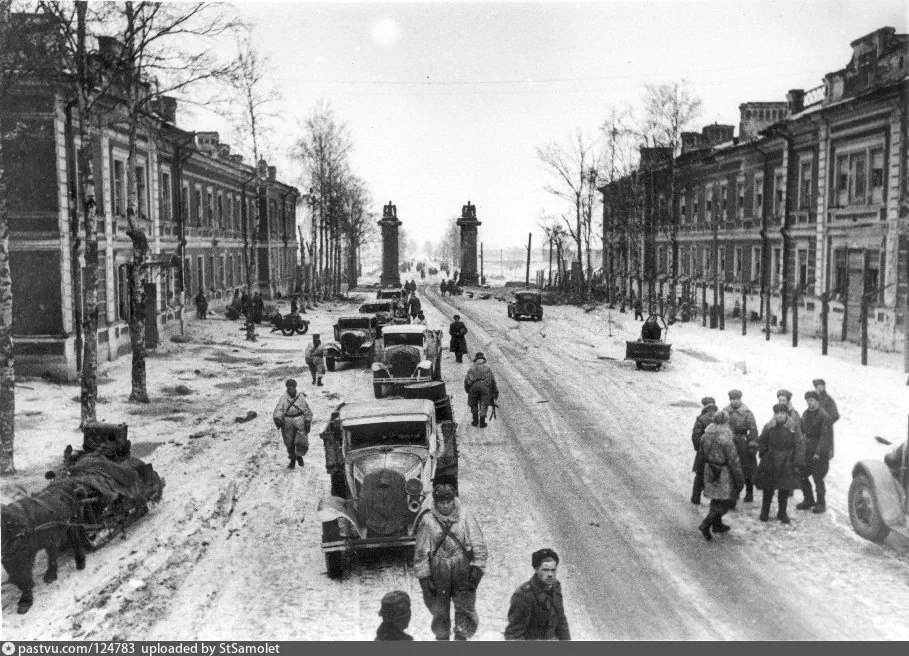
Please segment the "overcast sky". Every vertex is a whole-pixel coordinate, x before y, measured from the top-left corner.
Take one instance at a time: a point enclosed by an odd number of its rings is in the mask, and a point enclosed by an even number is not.
[[[353,170],[367,181],[380,211],[382,203],[393,200],[408,233],[420,242],[440,238],[447,217],[457,214],[469,198],[478,207],[481,239],[490,247],[524,244],[541,212],[567,209],[542,189],[549,179],[535,156],[535,147],[568,135],[577,127],[595,134],[611,105],[639,105],[644,84],[687,78],[705,104],[695,128],[714,122],[737,124],[740,102],[784,100],[787,89],[816,87],[825,73],[842,68],[851,57],[850,41],[887,24],[907,32],[907,13],[905,0],[717,1],[674,0],[670,2],[476,3],[424,3],[322,4],[237,2],[240,12],[255,23],[255,43],[272,59],[274,84],[283,97],[276,123],[279,147],[286,148],[300,133],[299,123],[319,99],[326,99],[349,128],[355,145],[351,158]],[[230,130],[217,116],[200,114],[182,123],[188,129],[218,129],[229,138]],[[301,186],[299,167],[276,155],[280,177]]]

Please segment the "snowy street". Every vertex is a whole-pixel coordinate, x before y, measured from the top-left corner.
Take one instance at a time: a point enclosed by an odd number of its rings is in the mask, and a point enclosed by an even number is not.
[[[462,500],[475,511],[490,548],[489,567],[478,592],[479,639],[500,639],[512,590],[531,575],[530,552],[546,545],[559,551],[567,611],[574,638],[906,639],[909,635],[909,547],[892,537],[881,547],[854,535],[845,509],[853,461],[881,457],[887,451],[872,436],[903,437],[906,418],[885,408],[900,408],[905,391],[897,368],[860,367],[801,348],[786,362],[778,352],[782,337],[769,344],[727,331],[723,340],[698,326],[672,326],[673,360],[662,372],[638,371],[624,357],[624,341],[640,329],[630,316],[613,312],[610,338],[604,311],[546,306],[542,323],[507,319],[504,302],[428,295],[422,294],[430,326],[445,329],[455,311],[467,322],[469,352],[485,351],[501,388],[498,416],[485,431],[471,427],[461,380],[469,365],[443,352],[443,372],[460,426]],[[238,324],[215,318],[187,323],[188,344],[165,343],[149,361],[150,406],[127,404],[128,360],[106,366],[98,419],[129,422],[134,451],[167,479],[163,502],[119,539],[88,556],[87,570],[78,573],[69,554],[63,556],[57,583],[41,583],[44,556],[36,564],[35,605],[26,616],[14,614],[18,592],[6,581],[3,586],[3,633],[9,638],[172,639],[371,639],[378,623],[378,601],[389,589],[406,589],[414,600],[411,629],[416,639],[431,639],[429,615],[420,600],[419,587],[401,554],[359,558],[344,581],[327,579],[315,506],[330,486],[318,433],[338,402],[373,398],[367,369],[342,363],[318,391],[310,385],[301,354],[312,333],[330,334],[334,319],[352,307],[325,303],[307,316],[313,322],[306,337],[284,337],[260,327],[258,343],[245,343]],[[727,518],[733,531],[707,544],[695,528],[707,509],[689,504],[692,455],[689,434],[702,395],[711,394],[724,404],[727,389],[739,387],[761,426],[768,420],[776,387],[789,386],[801,411],[801,394],[816,375],[824,375],[844,417],[837,426],[837,453],[828,478],[828,511],[824,516],[792,511],[792,525],[758,522],[759,503],[742,505]],[[19,495],[17,485],[39,490],[44,470],[58,462],[66,443],[80,443],[76,403],[50,403],[77,394],[77,387],[32,380],[22,383],[19,476],[3,483],[4,503]],[[305,470],[290,470],[270,416],[287,376],[298,378],[316,415]],[[252,422],[234,423],[250,409],[259,414]],[[732,361],[747,361],[746,376]],[[184,397],[175,392],[181,383],[190,389]]]

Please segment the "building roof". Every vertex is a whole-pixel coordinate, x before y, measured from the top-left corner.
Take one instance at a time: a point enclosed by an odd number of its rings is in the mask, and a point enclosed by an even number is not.
[[[368,402],[355,402],[344,405],[341,409],[340,418],[342,425],[351,424],[355,425],[370,422],[395,421],[404,420],[421,421],[430,416],[434,416],[435,407],[433,402],[425,399],[392,399],[387,400]]]

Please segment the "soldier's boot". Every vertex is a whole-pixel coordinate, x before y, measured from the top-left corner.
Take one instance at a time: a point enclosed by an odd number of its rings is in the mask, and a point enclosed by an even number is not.
[[[712,540],[711,528],[714,522],[720,519],[717,513],[711,511],[699,525],[699,530],[706,540]]]
[[[297,455],[296,458],[296,463],[302,467],[306,466],[305,465],[304,460],[302,455]]]
[[[296,460],[294,456],[290,454],[289,459],[289,463],[288,468],[290,469],[294,469],[296,464]]]
[[[787,513],[788,497],[790,496],[786,493],[780,491],[778,501],[778,508],[777,519],[784,524],[789,524],[791,521]]]
[[[479,419],[479,427],[482,428],[486,428],[487,424],[485,415]]]
[[[747,503],[753,502],[753,491],[754,487],[752,482],[746,482],[746,493],[743,501]]]
[[[820,492],[817,496],[817,501],[811,511],[815,514],[821,514],[826,511],[825,498]]]
[[[759,517],[759,520],[766,523],[769,519],[769,513],[773,495],[772,491],[766,490],[768,491],[764,491],[762,499],[762,505]]]
[[[810,486],[805,486],[803,483],[803,501],[796,505],[796,510],[809,510],[813,508],[815,504],[815,501],[813,491]]]
[[[701,505],[702,487],[699,483],[698,477],[696,477],[692,488],[692,492],[690,500],[692,504],[697,505]]]
[[[466,635],[462,632],[457,630],[454,633],[454,638],[452,638],[456,641],[467,641],[468,639]]]
[[[317,379],[316,385],[319,386],[323,386],[322,378],[320,375]]]
[[[471,425],[474,426],[478,426],[479,422],[478,413],[473,411],[472,416],[472,420]]]

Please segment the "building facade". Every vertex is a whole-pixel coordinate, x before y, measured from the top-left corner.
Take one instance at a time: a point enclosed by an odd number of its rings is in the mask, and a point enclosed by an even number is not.
[[[810,91],[790,90],[785,102],[742,103],[738,137],[732,125],[709,125],[699,133],[682,133],[681,153],[676,157],[642,148],[639,169],[602,187],[604,210],[605,272],[612,289],[641,293],[690,294],[693,289],[712,306],[724,307],[727,313],[743,305],[781,330],[791,330],[796,319],[801,334],[820,334],[825,309],[829,338],[860,342],[863,322],[867,325],[868,344],[884,350],[903,350],[906,339],[909,244],[909,180],[907,152],[907,93],[909,89],[909,35],[896,34],[894,28],[883,28],[852,42],[853,56],[843,69],[826,75],[822,86]]]
[[[263,160],[253,167],[220,142],[217,132],[187,132],[176,127],[176,100],[165,97],[144,119],[136,167],[139,222],[150,244],[147,280],[146,345],[155,346],[161,325],[181,318],[201,289],[211,305],[229,301],[235,290],[245,290],[247,268],[253,275],[251,287],[267,298],[293,293],[298,247],[296,220],[298,189],[277,180],[277,171]],[[80,368],[85,264],[80,184],[75,156],[80,146],[73,102],[63,90],[44,83],[22,85],[0,111],[10,230],[10,255],[14,303],[13,323],[17,372],[75,379]],[[100,130],[93,153],[99,251],[98,288],[98,361],[112,360],[130,352],[128,320],[130,309],[129,293],[132,244],[126,233],[127,164],[128,144],[124,122],[115,120],[113,107]]]

